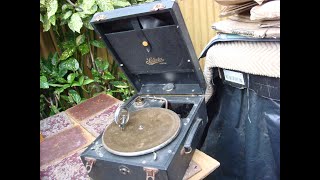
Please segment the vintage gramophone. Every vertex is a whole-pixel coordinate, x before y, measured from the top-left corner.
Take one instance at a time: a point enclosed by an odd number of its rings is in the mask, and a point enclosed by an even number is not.
[[[195,150],[199,143],[207,122],[207,116],[204,98],[206,84],[178,5],[175,1],[162,0],[118,9],[111,11],[96,14],[90,22],[95,30],[103,39],[109,51],[120,66],[135,88],[137,93],[116,110],[114,120],[96,140],[81,154],[81,158],[88,171],[90,178],[95,179],[125,180],[142,179],[152,180],[156,179],[167,180],[175,180],[182,179],[184,175]]]

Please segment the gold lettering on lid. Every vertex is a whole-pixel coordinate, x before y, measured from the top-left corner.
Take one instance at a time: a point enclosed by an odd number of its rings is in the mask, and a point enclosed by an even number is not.
[[[158,58],[151,57],[146,59],[146,64],[150,65],[159,64],[166,64],[165,60],[162,58],[158,57]]]

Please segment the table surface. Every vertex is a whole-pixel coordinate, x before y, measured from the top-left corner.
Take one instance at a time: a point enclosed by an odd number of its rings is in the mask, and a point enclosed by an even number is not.
[[[103,132],[104,128],[113,122],[113,114],[117,107],[123,103],[123,102],[116,99],[111,96],[105,94],[101,94],[88,100],[65,111],[40,121],[40,179],[75,179],[79,180],[84,179],[89,179],[87,172],[79,156],[84,151],[88,145],[92,143],[96,137]],[[221,165],[218,161],[196,149],[184,179],[195,180],[203,179]]]

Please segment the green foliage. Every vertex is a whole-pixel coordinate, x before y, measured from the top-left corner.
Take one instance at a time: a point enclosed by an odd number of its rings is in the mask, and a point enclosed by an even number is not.
[[[67,20],[70,16],[71,18],[72,12],[71,10],[70,10],[68,11],[66,11],[66,12],[62,14],[62,20]]]
[[[48,31],[50,29],[51,25],[51,24],[48,18],[47,14],[46,13],[43,17],[42,19],[41,17],[43,16],[40,16],[40,20],[42,23],[43,21],[43,31]]]
[[[47,14],[48,18],[49,18],[54,15],[55,15],[56,12],[58,8],[58,0],[45,0],[45,5],[47,9]]]
[[[114,7],[120,7],[118,8],[129,6],[131,5],[130,2],[129,2],[126,0],[112,0],[112,3]]]
[[[49,87],[49,83],[48,85],[47,78],[44,76],[40,76],[40,88],[44,89],[48,89]]]
[[[80,16],[80,13],[74,13],[71,17],[70,21],[68,23],[69,28],[74,32],[76,32],[80,33],[80,30],[83,24],[82,20]]]
[[[72,89],[68,91],[70,92],[68,93],[69,95],[76,104],[79,104],[81,100],[81,98],[77,91],[76,91]]]
[[[79,50],[82,56],[90,52],[88,44],[84,43],[85,44],[80,44],[82,45],[78,46],[78,50]]]
[[[111,0],[96,0],[97,5],[98,5],[100,10],[102,11],[106,11],[113,10],[114,8]]]
[[[115,97],[121,100],[127,100],[133,95],[133,89],[124,73],[120,71],[116,63],[107,59],[106,57],[97,57],[97,48],[106,48],[103,41],[95,38],[96,36],[90,23],[89,23],[93,16],[96,12],[109,11],[115,9],[146,2],[150,2],[154,0],[78,0],[71,4],[67,1],[57,0],[40,0],[40,21],[42,24],[44,32],[49,31],[53,31],[58,47],[54,53],[45,58],[41,56],[40,61],[40,119],[56,114],[84,101],[88,98],[92,97],[99,93],[105,93]]]
[[[105,61],[100,58],[97,58],[95,61],[96,67],[97,65],[97,70],[102,72],[103,71],[107,70],[109,66],[109,65],[108,61]]]
[[[76,39],[76,45],[78,46],[85,42],[85,35],[83,34],[81,35],[79,35]]]
[[[118,88],[127,88],[128,87],[127,83],[120,81],[111,81],[110,83],[114,86]]]
[[[118,65],[104,57],[97,57],[97,48],[106,48],[104,42],[98,39],[90,23],[89,23],[95,13],[100,12],[107,11],[132,5],[154,1],[152,0],[84,0],[72,1],[72,5],[69,1],[55,0],[40,0],[40,21],[43,27],[43,32],[52,31],[56,37],[56,41],[58,46],[55,53],[51,54],[47,57],[40,57],[40,119],[56,114],[84,101],[88,98],[95,96],[98,93],[105,93],[113,96],[121,100],[126,100],[131,97],[133,93],[133,89],[124,73],[119,71]]]
[[[40,87],[41,91],[40,98],[40,107],[41,111],[40,116],[45,117],[55,114],[61,110],[65,110],[74,105],[80,103],[82,99],[79,93],[87,88],[87,86],[94,82],[94,80],[83,74],[79,68],[79,64],[77,60],[72,57],[63,61],[59,61],[58,55],[57,51],[54,55],[50,54],[47,59],[43,58],[40,59]],[[84,83],[84,79],[86,79],[86,83]],[[78,83],[77,87],[74,86]]]
[[[73,71],[75,71],[79,69],[79,65],[78,61],[74,58],[69,58],[68,60],[64,61],[59,64],[59,69],[65,69]]]
[[[75,48],[71,47],[73,48],[66,49],[62,54],[60,58],[60,60],[64,60],[73,55],[75,51]]]
[[[90,42],[91,44],[92,45],[99,48],[105,48],[105,46],[103,42],[98,40],[93,40]]]
[[[83,0],[75,1],[73,5],[68,3],[67,1],[49,0],[40,0],[40,21],[43,23],[44,31],[48,31],[51,27],[51,25],[55,26],[58,19],[62,24],[68,24],[69,29],[75,32],[80,33],[82,28],[84,27],[88,29],[93,30],[92,26],[89,23],[89,21],[96,12],[100,12],[113,10],[117,8],[121,8],[132,5],[139,4],[147,2],[151,2],[155,0]]]

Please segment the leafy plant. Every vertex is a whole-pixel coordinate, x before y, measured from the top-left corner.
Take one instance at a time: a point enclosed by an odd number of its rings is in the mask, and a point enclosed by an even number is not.
[[[121,100],[127,100],[133,93],[133,89],[128,82],[127,78],[119,69],[116,63],[106,57],[98,57],[98,48],[105,48],[104,44],[95,33],[89,22],[95,13],[100,12],[107,11],[132,5],[154,1],[152,0],[40,0],[40,20],[42,24],[44,32],[50,32],[53,42],[55,48],[55,52],[47,57],[40,57],[40,119],[42,119],[62,111],[82,102],[98,93],[104,92],[113,96]]]
[[[57,113],[61,110],[65,110],[73,105],[81,103],[81,102],[86,99],[84,94],[88,92],[87,87],[95,81],[82,73],[84,72],[79,68],[79,64],[77,60],[72,57],[64,60],[59,59],[58,53],[48,55],[48,59],[40,58],[40,87],[41,91],[40,100],[40,117],[46,117]]]

